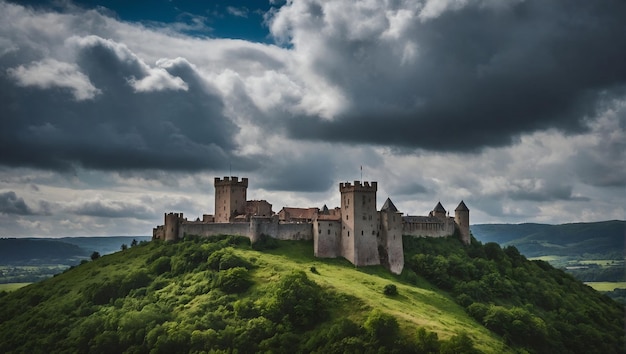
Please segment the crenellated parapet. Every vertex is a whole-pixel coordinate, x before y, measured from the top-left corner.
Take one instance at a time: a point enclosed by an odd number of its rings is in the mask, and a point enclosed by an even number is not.
[[[222,186],[237,186],[248,187],[248,178],[242,178],[240,182],[238,176],[232,176],[230,177],[226,176],[222,179],[218,178],[220,177],[215,177],[214,180],[214,185],[215,187]]]
[[[368,182],[366,181],[362,183],[361,181],[354,181],[354,185],[349,182],[341,183],[339,185],[339,189],[341,193],[356,192],[377,192],[377,182]]]

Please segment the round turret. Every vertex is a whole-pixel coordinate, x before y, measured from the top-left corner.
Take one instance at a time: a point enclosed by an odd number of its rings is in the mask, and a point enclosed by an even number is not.
[[[460,232],[461,240],[464,244],[469,245],[470,243],[470,227],[469,214],[469,210],[462,200],[455,210],[455,222]]]

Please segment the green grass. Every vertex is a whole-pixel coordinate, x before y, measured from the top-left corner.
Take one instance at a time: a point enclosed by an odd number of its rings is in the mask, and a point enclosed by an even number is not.
[[[586,285],[590,286],[594,289],[601,292],[607,292],[612,291],[616,289],[626,289],[626,282],[585,282]]]
[[[436,332],[440,339],[447,339],[461,332],[466,332],[475,343],[476,348],[486,353],[501,353],[510,351],[499,338],[467,315],[465,311],[449,297],[434,288],[427,282],[421,279],[419,284],[415,286],[402,281],[400,277],[392,274],[381,266],[374,266],[357,268],[343,258],[331,259],[314,258],[312,243],[292,242],[281,242],[279,250],[255,251],[236,249],[235,252],[246,259],[255,258],[255,264],[260,266],[254,273],[254,277],[261,283],[275,281],[283,271],[302,270],[313,280],[321,286],[349,296],[346,301],[352,301],[350,313],[336,313],[331,316],[345,316],[357,322],[362,322],[371,309],[375,308],[392,315],[397,318],[401,328],[408,335],[414,335],[418,327],[423,327],[429,331]],[[383,295],[383,287],[390,283],[396,284],[398,295],[390,297]],[[310,267],[315,267],[318,274],[310,272]]]
[[[0,292],[3,291],[5,291],[10,292],[31,284],[32,283],[27,282],[25,283],[12,283],[0,284]]]

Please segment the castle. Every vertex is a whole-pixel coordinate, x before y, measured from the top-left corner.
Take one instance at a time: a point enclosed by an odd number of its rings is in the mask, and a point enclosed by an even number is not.
[[[403,216],[388,197],[380,211],[376,209],[377,182],[368,182],[340,183],[341,206],[330,210],[325,204],[322,208],[302,208],[284,207],[277,213],[272,212],[272,205],[264,200],[247,200],[248,179],[235,177],[214,178],[215,196],[214,215],[203,214],[202,220],[189,221],[180,213],[165,213],[164,224],[153,229],[153,239],[172,241],[188,235],[211,236],[224,234],[246,236],[254,243],[263,235],[282,240],[313,240],[315,257],[327,258],[344,257],[356,266],[376,265],[382,264],[395,274],[401,273],[404,265],[402,235],[424,237],[444,237],[457,233],[465,245],[470,244],[469,210],[462,200],[456,209],[454,218],[450,216],[439,202],[428,216]]]

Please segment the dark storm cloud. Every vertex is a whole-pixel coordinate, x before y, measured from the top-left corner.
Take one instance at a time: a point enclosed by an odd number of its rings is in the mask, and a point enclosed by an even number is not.
[[[16,193],[12,191],[0,193],[0,214],[5,214],[28,215],[35,215],[35,212],[25,203],[24,198],[18,197]]]
[[[414,147],[436,150],[459,151],[506,145],[522,133],[553,127],[570,133],[585,130],[584,119],[595,114],[599,97],[623,94],[622,88],[626,86],[626,41],[622,40],[626,31],[626,2],[617,0],[601,1],[558,1],[530,0],[489,7],[480,2],[467,2],[458,9],[449,10],[426,20],[413,16],[394,39],[384,37],[391,24],[382,25],[365,35],[357,32],[360,18],[333,16],[329,4],[301,18],[311,36],[299,31],[298,16],[287,31],[296,50],[320,51],[310,61],[311,69],[345,94],[350,106],[332,121],[314,117],[295,119],[287,122],[290,135],[300,139],[352,142]],[[366,19],[375,17],[368,13]]]
[[[428,189],[420,184],[418,183],[408,183],[406,184],[402,184],[396,185],[396,188],[392,188],[389,192],[395,195],[407,195],[424,194],[428,193]]]
[[[150,219],[154,218],[155,214],[154,211],[141,204],[136,204],[118,201],[111,201],[105,202],[97,200],[98,201],[92,201],[84,202],[68,209],[73,213],[77,215],[80,215],[109,218],[127,218]]]
[[[509,192],[508,195],[512,200],[520,200],[540,202],[559,200],[584,201],[589,201],[589,198],[576,196],[573,195],[573,187],[569,185],[555,185],[551,186],[541,186],[537,188],[529,188],[522,186],[516,186],[515,190]]]
[[[278,156],[266,162],[266,166],[259,171],[259,187],[267,190],[282,191],[321,192],[329,190],[336,182],[334,178],[336,171],[336,166],[334,161],[323,153],[308,152],[303,156]]]
[[[0,57],[0,115],[4,124],[0,134],[0,164],[11,166],[24,166],[65,170],[78,166],[104,170],[145,169],[198,170],[221,166],[230,158],[227,152],[234,148],[233,136],[237,131],[236,126],[222,114],[223,102],[215,90],[201,80],[193,68],[184,60],[172,60],[159,67],[149,67],[124,46],[109,40],[92,36],[74,40],[78,59],[76,64],[67,64],[53,60],[46,60],[17,67],[8,67],[4,57]]]

